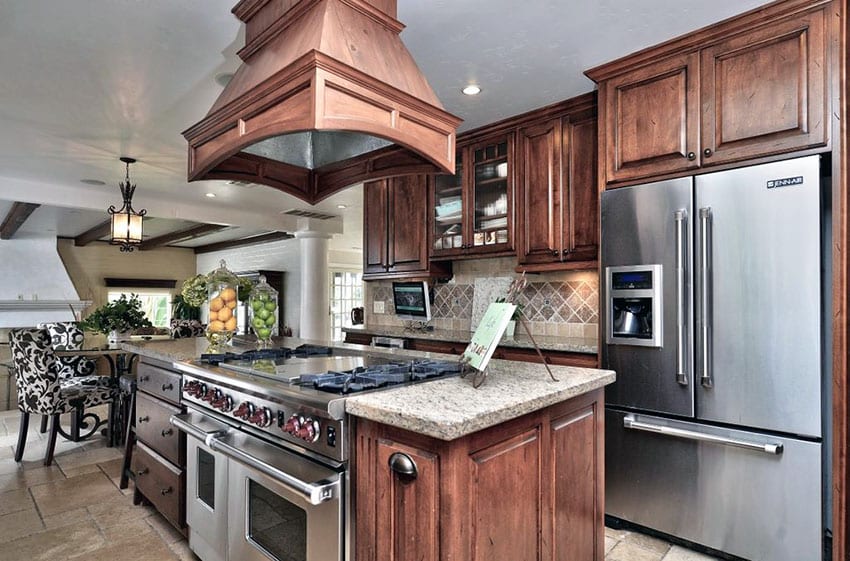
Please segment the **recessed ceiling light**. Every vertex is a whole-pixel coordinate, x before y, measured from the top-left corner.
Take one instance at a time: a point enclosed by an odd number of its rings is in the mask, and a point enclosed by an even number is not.
[[[211,192],[209,192],[205,194],[206,197],[211,198],[215,198],[216,196],[216,194]]]
[[[342,204],[338,204],[337,207],[339,209],[346,209],[347,207],[347,205]]]
[[[80,181],[85,184],[98,186],[105,185],[105,182],[100,180],[94,179],[81,179]]]
[[[462,93],[470,96],[477,95],[481,92],[481,88],[477,85],[471,83],[462,89]]]

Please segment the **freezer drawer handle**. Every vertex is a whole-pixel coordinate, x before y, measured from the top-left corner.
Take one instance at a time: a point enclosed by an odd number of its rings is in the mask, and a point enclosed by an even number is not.
[[[686,255],[687,239],[686,241],[687,210],[682,209],[675,211],[674,216],[676,224],[676,277],[677,319],[677,357],[676,380],[681,385],[688,386],[688,374],[686,370],[687,343],[686,338],[686,323],[687,319],[685,297]]]
[[[699,329],[701,337],[700,348],[702,362],[701,385],[710,389],[713,385],[711,357],[711,326],[710,321],[711,289],[710,285],[712,272],[711,267],[712,263],[711,258],[712,247],[711,242],[711,229],[712,213],[710,207],[699,208],[699,215],[701,230],[700,257],[700,294],[699,298],[700,304]]]
[[[783,444],[779,443],[759,443],[717,436],[699,432],[680,429],[672,427],[641,422],[636,420],[633,416],[628,415],[624,417],[624,428],[660,434],[680,438],[726,445],[762,452],[773,455],[778,455],[783,453]]]

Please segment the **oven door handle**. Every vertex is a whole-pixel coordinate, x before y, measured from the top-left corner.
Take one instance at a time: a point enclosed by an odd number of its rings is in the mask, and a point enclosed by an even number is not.
[[[214,437],[223,435],[227,433],[227,429],[223,428],[209,431],[204,430],[189,422],[190,415],[186,414],[179,414],[170,416],[169,421],[171,425],[202,442],[210,447],[209,441]]]
[[[207,439],[207,445],[212,449],[219,452],[228,457],[269,476],[299,495],[312,505],[318,505],[339,496],[339,480],[327,482],[313,483],[306,482],[283,471],[241,450],[230,445],[214,435]]]

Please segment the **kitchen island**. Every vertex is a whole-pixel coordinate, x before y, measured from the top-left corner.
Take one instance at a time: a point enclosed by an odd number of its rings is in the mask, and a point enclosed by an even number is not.
[[[350,453],[351,511],[346,516],[354,539],[345,545],[357,561],[440,559],[563,559],[602,560],[604,551],[603,503],[603,387],[614,380],[614,372],[584,368],[552,366],[557,381],[552,381],[541,364],[493,360],[485,384],[474,390],[469,379],[451,377],[344,398]],[[208,347],[204,339],[179,340],[124,343],[124,348],[148,360],[181,363],[195,359]],[[457,360],[457,356],[338,343],[332,346],[340,352],[386,358]],[[279,338],[273,344],[293,348],[307,342],[296,338]],[[254,348],[247,339],[231,348],[235,352]]]

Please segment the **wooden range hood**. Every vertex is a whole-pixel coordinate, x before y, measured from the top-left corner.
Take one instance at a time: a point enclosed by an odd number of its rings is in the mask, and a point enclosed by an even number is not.
[[[204,119],[183,133],[189,144],[188,181],[215,179],[246,181],[268,185],[313,204],[343,188],[364,180],[418,173],[455,173],[455,131],[461,120],[445,111],[398,36],[404,27],[396,18],[396,0],[241,0],[232,11],[246,26],[246,44],[238,53],[243,63]]]

